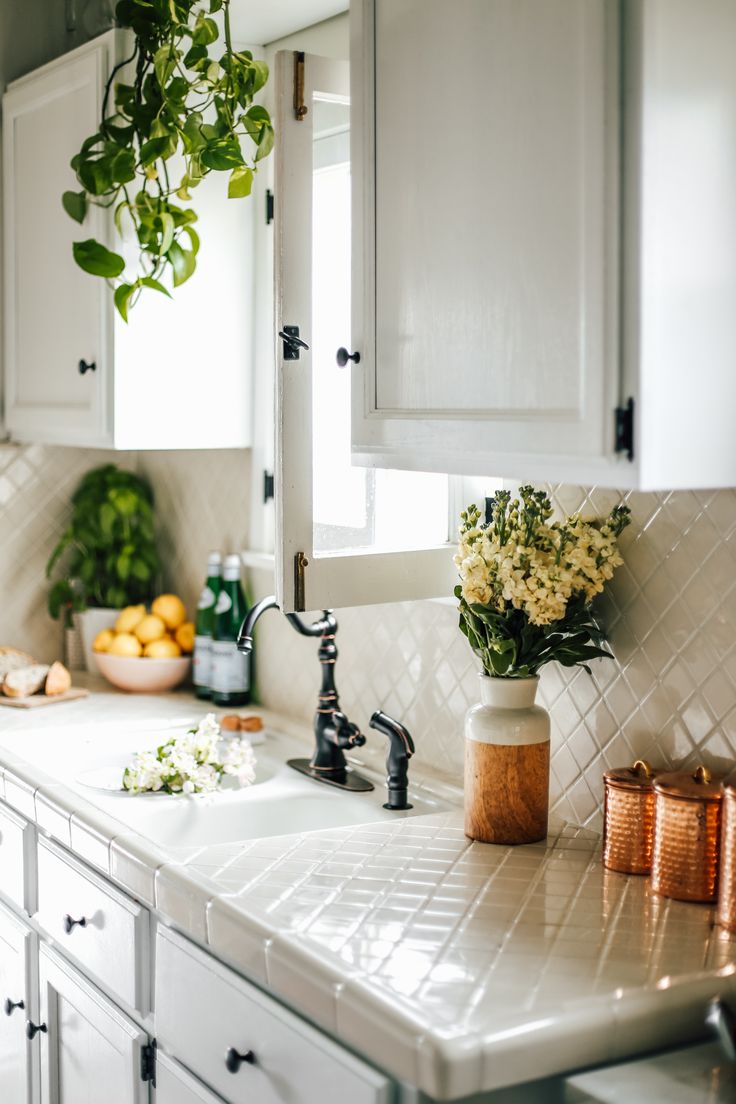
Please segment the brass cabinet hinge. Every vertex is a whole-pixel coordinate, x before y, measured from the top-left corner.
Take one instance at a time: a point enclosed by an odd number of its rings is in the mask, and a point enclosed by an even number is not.
[[[308,108],[304,102],[304,86],[305,56],[304,52],[298,51],[294,51],[294,95],[293,104],[296,121],[302,121],[308,112]]]
[[[295,612],[303,612],[306,610],[305,597],[305,570],[309,563],[308,557],[302,552],[297,552],[294,558],[294,602]]]

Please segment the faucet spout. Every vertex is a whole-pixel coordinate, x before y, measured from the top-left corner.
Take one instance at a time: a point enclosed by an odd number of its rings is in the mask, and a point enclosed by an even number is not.
[[[250,609],[240,628],[237,641],[237,649],[242,652],[249,653],[253,651],[253,632],[256,624],[263,613],[270,609],[279,609],[275,596],[266,596]]]

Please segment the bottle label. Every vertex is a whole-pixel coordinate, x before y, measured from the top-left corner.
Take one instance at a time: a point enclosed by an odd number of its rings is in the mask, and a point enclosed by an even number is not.
[[[197,608],[200,610],[209,609],[215,604],[215,595],[211,588],[206,584],[200,595]]]
[[[209,686],[213,692],[224,693],[231,693],[244,692],[250,690],[250,655],[239,652],[234,641],[212,641],[211,651],[212,657],[210,680]]]
[[[232,598],[226,590],[222,590],[218,596],[216,605],[215,606],[215,615],[218,615],[231,609],[232,605]]]
[[[196,635],[193,659],[193,681],[195,686],[210,689],[212,658],[212,640],[209,636]]]

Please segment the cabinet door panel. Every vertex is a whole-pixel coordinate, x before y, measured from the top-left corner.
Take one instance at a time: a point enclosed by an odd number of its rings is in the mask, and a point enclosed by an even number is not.
[[[222,1098],[213,1094],[197,1080],[189,1074],[175,1061],[159,1050],[157,1058],[155,1104],[222,1104]]]
[[[106,1104],[144,1104],[148,1099],[148,1083],[141,1080],[141,1049],[147,1040],[147,1035],[71,967],[43,944],[40,950],[41,1017],[48,1030],[36,1036],[42,1048],[42,1104],[98,1104],[103,1098]]]
[[[618,262],[615,230],[617,144],[616,103],[617,11],[604,0],[363,0],[360,36],[369,49],[353,75],[353,96],[365,140],[355,156],[364,160],[355,173],[356,335],[362,359],[354,374],[363,384],[354,419],[354,448],[380,464],[398,462],[417,469],[462,470],[461,455],[472,455],[476,463],[501,454],[602,457],[610,451],[618,384],[616,332]]]
[[[106,285],[78,269],[72,257],[72,241],[93,238],[104,241],[104,214],[92,208],[82,228],[62,212],[61,197],[64,190],[79,190],[69,162],[87,136],[97,129],[109,52],[107,39],[72,60],[18,82],[4,98],[5,266],[5,339],[8,428],[19,438],[66,443],[101,443],[104,438],[105,353],[104,349]],[[81,359],[96,365],[95,371],[79,372]]]
[[[30,965],[31,945],[35,938],[29,928],[0,906],[0,1101],[9,1104],[28,1104],[32,1101],[31,1060],[30,1048],[25,1033],[26,1019],[32,1014]],[[13,1006],[7,1015],[6,1004],[8,999]],[[22,1007],[16,1006],[22,1001]]]

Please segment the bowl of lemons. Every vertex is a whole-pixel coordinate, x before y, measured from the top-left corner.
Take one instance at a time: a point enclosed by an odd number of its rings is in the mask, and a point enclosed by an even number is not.
[[[126,607],[120,611],[114,626],[100,631],[92,644],[101,674],[111,683],[122,690],[141,693],[158,693],[173,689],[187,677],[191,664],[191,656],[194,646],[194,624],[188,620],[184,604],[176,594],[162,594],[154,600],[149,611],[143,604]]]

